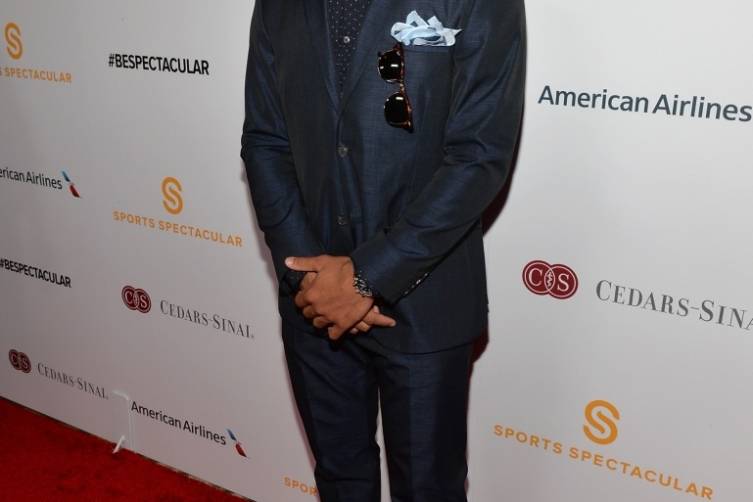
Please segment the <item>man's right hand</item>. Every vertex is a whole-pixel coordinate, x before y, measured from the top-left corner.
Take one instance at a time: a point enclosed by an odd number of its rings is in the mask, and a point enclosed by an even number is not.
[[[394,326],[395,322],[393,319],[381,313],[378,306],[374,305],[364,318],[350,330],[350,334],[357,334],[361,332],[368,332],[373,326],[390,327]],[[300,286],[300,291],[305,291],[311,284],[316,276],[316,272],[307,272],[301,281]],[[316,327],[322,327],[331,324],[329,320],[323,317],[318,317],[313,320],[315,325],[320,325]]]

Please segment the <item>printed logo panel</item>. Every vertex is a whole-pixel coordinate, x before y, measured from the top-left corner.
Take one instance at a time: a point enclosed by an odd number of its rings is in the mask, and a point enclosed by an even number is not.
[[[12,367],[15,369],[24,373],[31,373],[31,362],[29,358],[25,353],[14,350],[10,350],[9,355],[9,359]]]
[[[536,260],[527,264],[524,269],[522,275],[525,286],[534,294],[543,296],[547,295],[560,300],[570,299],[578,291],[578,279],[576,273],[569,267],[562,264],[557,264],[551,265],[543,260]]]
[[[618,424],[622,418],[622,414],[616,405],[606,400],[598,399],[588,402],[584,408],[585,423],[580,430],[588,440],[605,449],[601,451],[582,446],[576,442],[571,443],[540,433],[533,433],[505,424],[495,423],[492,428],[492,434],[502,441],[503,447],[516,448],[531,448],[544,454],[557,456],[571,463],[599,470],[605,475],[616,475],[645,483],[647,487],[668,490],[701,500],[713,500],[714,488],[679,475],[673,469],[659,468],[656,457],[650,462],[638,462],[622,458],[617,448],[619,435]],[[651,500],[651,494],[647,492],[646,500]]]

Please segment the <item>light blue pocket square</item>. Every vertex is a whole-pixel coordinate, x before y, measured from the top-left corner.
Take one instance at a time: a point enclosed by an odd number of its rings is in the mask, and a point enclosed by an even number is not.
[[[462,30],[458,29],[447,28],[438,20],[436,16],[432,16],[427,22],[414,10],[408,14],[405,22],[398,22],[393,25],[391,29],[391,35],[398,41],[406,45],[451,46],[455,44],[455,35]]]

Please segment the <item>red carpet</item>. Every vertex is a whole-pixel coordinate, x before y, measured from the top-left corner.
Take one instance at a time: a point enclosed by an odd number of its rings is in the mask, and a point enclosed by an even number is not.
[[[0,501],[74,501],[78,502],[99,501],[154,501],[167,502],[188,501],[237,502],[245,500],[171,470],[132,452],[123,450],[113,456],[113,444],[29,410],[0,397]]]

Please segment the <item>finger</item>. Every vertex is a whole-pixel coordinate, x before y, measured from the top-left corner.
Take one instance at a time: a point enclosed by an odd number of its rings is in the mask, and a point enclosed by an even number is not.
[[[363,321],[360,321],[355,327],[350,330],[350,333],[353,334],[365,333],[371,330],[372,326]]]
[[[372,326],[363,321],[362,321],[358,323],[354,329],[357,332],[364,332],[362,333],[368,332],[371,328]]]
[[[313,318],[317,317],[317,313],[312,305],[308,305],[302,309],[303,316],[309,319],[313,319]]]
[[[389,327],[393,327],[396,325],[396,321],[392,318],[383,314],[378,313],[372,310],[365,316],[363,320],[364,322],[373,326]]]
[[[342,328],[335,326],[337,325],[333,325],[329,327],[328,328],[328,335],[331,340],[338,340],[342,335],[344,331]]]
[[[308,288],[316,277],[316,273],[314,272],[308,272],[301,281],[299,288],[302,291]]]
[[[285,265],[292,270],[307,272],[318,272],[322,265],[320,256],[315,256],[313,257],[288,257],[285,261]]]
[[[299,291],[296,295],[294,299],[294,302],[296,306],[302,309],[303,308],[310,304],[309,303],[305,298],[304,293],[303,291]]]
[[[332,323],[329,320],[322,316],[321,316],[314,318],[313,323],[314,326],[321,329],[326,327]]]

